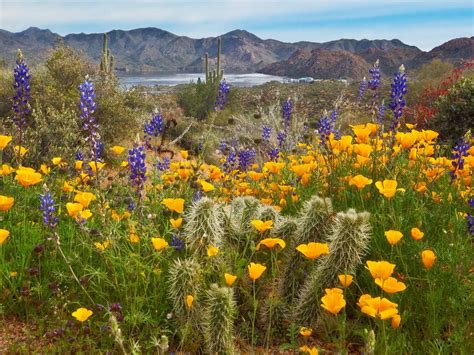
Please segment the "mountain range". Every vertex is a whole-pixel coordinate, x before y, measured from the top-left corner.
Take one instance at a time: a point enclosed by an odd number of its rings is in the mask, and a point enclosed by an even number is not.
[[[364,75],[375,60],[380,59],[381,69],[384,74],[391,75],[402,62],[409,69],[415,69],[435,58],[440,58],[454,63],[474,57],[474,36],[450,40],[426,53],[415,46],[408,45],[397,39],[387,40],[366,40],[343,39],[327,42],[301,42],[289,43],[271,39],[264,40],[245,30],[235,30],[222,35],[222,66],[227,73],[243,73],[258,72],[292,77],[311,76],[317,78],[359,78]],[[134,71],[203,72],[203,56],[208,52],[212,63],[216,61],[217,42],[215,37],[196,39],[171,33],[157,28],[150,27],[126,31],[122,30],[115,30],[108,32],[109,49],[114,56],[117,70]],[[10,65],[14,62],[18,47],[22,50],[29,63],[34,64],[44,61],[52,50],[60,41],[82,52],[93,61],[99,62],[102,49],[103,33],[87,34],[83,33],[61,36],[46,29],[31,27],[24,31],[16,33],[0,30],[0,59],[5,59]]]

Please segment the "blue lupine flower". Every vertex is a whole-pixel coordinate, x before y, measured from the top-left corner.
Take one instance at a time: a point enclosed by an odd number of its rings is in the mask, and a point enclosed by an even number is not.
[[[336,139],[340,139],[340,131],[335,129],[335,125],[337,118],[337,111],[334,109],[329,117],[326,112],[325,114],[319,121],[317,126],[317,130],[319,134],[321,139],[320,144],[325,148],[327,148],[326,141],[330,140],[329,139],[332,133]]]
[[[377,61],[376,61],[371,69],[369,69],[369,73],[371,74],[371,78],[368,82],[368,88],[371,90],[376,91],[379,87],[381,83],[381,77],[379,65],[379,61],[377,58]]]
[[[255,150],[251,149],[244,149],[238,152],[238,159],[239,169],[243,171],[246,171],[250,166],[253,162],[256,155],[256,154]]]
[[[162,133],[164,126],[164,121],[162,116],[161,113],[157,113],[152,115],[152,119],[144,124],[144,131],[145,135],[147,135],[151,137],[158,137],[159,134]]]
[[[282,148],[284,143],[286,139],[286,135],[285,132],[281,131],[280,130],[277,134],[277,139],[279,148]]]
[[[293,107],[293,105],[289,97],[283,104],[282,107],[282,112],[284,124],[287,129],[289,128],[291,122],[291,118]]]
[[[171,161],[169,157],[164,157],[161,162],[159,159],[156,164],[156,166],[158,170],[163,172],[169,169]]]
[[[405,66],[401,65],[398,72],[394,74],[393,81],[391,85],[391,97],[390,108],[393,112],[393,121],[391,127],[393,131],[397,131],[403,112],[403,110],[406,105],[406,101],[404,97],[407,91],[407,80],[404,67]]]
[[[223,154],[225,154],[228,144],[227,143],[225,140],[221,140],[221,142],[219,144],[219,151]]]
[[[192,198],[192,202],[196,202],[200,200],[203,196],[203,192],[201,190],[197,190],[193,195]]]
[[[185,248],[185,244],[184,240],[175,235],[173,235],[169,244],[172,247],[176,249],[174,250],[180,251],[184,249]]]
[[[14,71],[14,83],[15,95],[13,98],[13,108],[14,112],[13,121],[20,131],[26,127],[26,117],[31,111],[29,104],[30,94],[31,89],[30,84],[30,78],[29,69],[25,62],[21,52],[19,49],[15,68]]]
[[[224,78],[220,83],[215,103],[214,109],[215,111],[223,109],[226,102],[227,102],[229,91],[230,93],[230,86]]]
[[[237,155],[234,149],[230,149],[227,156],[226,155],[226,159],[223,165],[226,172],[229,172],[235,168],[237,161]]]
[[[472,208],[474,208],[474,196],[473,198],[470,198],[469,202],[468,200],[468,205]]]
[[[385,116],[385,108],[384,101],[382,101],[382,102],[378,109],[377,116],[377,134],[381,137],[383,133],[383,127]]]
[[[75,158],[75,159],[79,161],[83,161],[84,160],[84,156],[82,152],[78,151],[77,153],[76,151]]]
[[[84,140],[89,143],[90,147],[91,160],[95,161],[99,161],[101,157],[100,155],[101,149],[100,136],[98,130],[98,124],[94,114],[97,107],[95,101],[96,95],[93,83],[86,77],[85,81],[79,86],[80,94],[80,99],[79,106],[81,113],[80,117],[82,121],[82,127],[88,136]]]
[[[142,145],[131,149],[129,151],[128,161],[130,169],[130,178],[132,183],[135,187],[138,194],[140,194],[143,189],[146,178],[146,165],[145,161],[146,157],[145,149]]]
[[[262,128],[262,138],[264,141],[268,141],[270,139],[272,128],[266,125],[265,124]]]
[[[366,77],[364,77],[360,84],[358,91],[358,100],[361,100],[367,88],[367,82]]]
[[[468,214],[467,216],[467,220],[468,230],[469,234],[474,236],[474,215]]]
[[[452,157],[451,155],[452,163],[453,168],[454,166],[454,171],[451,171],[450,173],[453,180],[456,178],[456,171],[465,169],[464,168],[464,161],[465,161],[464,157],[468,156],[470,154],[468,152],[470,148],[470,144],[469,139],[463,137],[459,141],[457,145],[453,148]]]
[[[56,215],[55,201],[53,199],[50,192],[48,191],[43,194],[39,194],[40,205],[39,209],[43,212],[43,224],[51,229],[55,228],[58,222],[58,218]]]
[[[279,157],[279,149],[277,147],[272,147],[268,153],[270,160],[277,161]]]

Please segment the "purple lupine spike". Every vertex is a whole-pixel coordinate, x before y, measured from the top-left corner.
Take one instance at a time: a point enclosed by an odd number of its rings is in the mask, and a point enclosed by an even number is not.
[[[171,161],[169,157],[165,157],[161,160],[158,160],[156,164],[157,169],[162,172],[163,172],[169,169]]]
[[[462,137],[453,149],[452,155],[451,157],[452,161],[452,165],[454,168],[454,170],[450,172],[452,181],[456,178],[456,172],[464,169],[464,165],[465,159],[463,158],[469,155],[468,151],[469,151],[470,147],[470,143],[468,138]]]
[[[262,128],[262,138],[263,140],[268,142],[270,138],[271,134],[272,128],[266,125],[265,124]]]
[[[366,77],[364,77],[360,84],[358,91],[358,100],[360,101],[362,99],[367,88],[367,82]]]
[[[278,147],[272,147],[268,153],[270,160],[277,161],[279,157],[279,151]]]
[[[29,72],[29,69],[25,62],[22,54],[20,50],[18,50],[18,56],[16,61],[16,65],[14,69],[14,83],[15,95],[13,98],[13,109],[14,113],[13,120],[16,126],[21,130],[25,128],[27,123],[26,121],[26,117],[31,111],[29,103],[31,90],[30,83],[31,76]]]
[[[282,107],[282,111],[283,121],[286,129],[289,129],[291,122],[291,118],[293,109],[293,105],[291,99],[289,98],[283,103]]]
[[[47,227],[52,229],[55,228],[58,222],[58,218],[56,215],[55,201],[54,201],[50,192],[46,191],[45,193],[39,195],[40,205],[39,209],[43,212],[43,224]]]
[[[144,146],[141,146],[130,149],[129,152],[128,161],[130,169],[130,178],[136,190],[137,194],[141,195],[141,191],[143,190],[146,179],[146,165],[145,161],[146,159],[146,155]]]
[[[239,169],[243,171],[246,171],[250,166],[253,162],[256,155],[256,154],[255,150],[251,149],[244,149],[238,152],[238,161]]]
[[[381,77],[379,65],[379,61],[378,58],[371,69],[369,69],[369,73],[371,74],[371,78],[368,82],[368,88],[371,90],[376,91],[379,87],[381,83]]]
[[[169,244],[171,248],[172,246],[176,251],[180,251],[184,249],[185,248],[185,244],[184,240],[175,235],[173,235]]]
[[[382,102],[378,109],[377,114],[377,134],[381,137],[383,133],[383,128],[385,117],[385,105],[383,100]]]
[[[214,109],[215,111],[222,110],[224,107],[226,103],[228,98],[228,94],[230,93],[230,86],[224,78],[220,83],[219,86],[218,92],[216,98]]]
[[[285,132],[281,131],[280,130],[277,134],[278,147],[281,149],[283,146],[286,139],[286,135]]]
[[[393,81],[391,85],[391,101],[389,105],[390,108],[393,112],[393,121],[391,126],[391,130],[395,132],[398,128],[404,109],[406,105],[406,101],[404,97],[407,91],[407,79],[404,66],[401,65],[398,72],[394,74]]]
[[[226,157],[226,159],[223,165],[226,172],[229,172],[233,170],[236,166],[237,160],[237,155],[234,149],[229,149],[229,151]]]
[[[94,114],[97,108],[95,101],[96,95],[94,85],[89,79],[87,75],[83,83],[79,86],[80,96],[79,107],[81,112],[80,117],[82,121],[82,127],[88,136],[84,140],[89,143],[90,147],[91,161],[99,161],[101,158],[101,147],[104,147],[100,141],[100,135],[98,131],[99,126],[95,117]]]

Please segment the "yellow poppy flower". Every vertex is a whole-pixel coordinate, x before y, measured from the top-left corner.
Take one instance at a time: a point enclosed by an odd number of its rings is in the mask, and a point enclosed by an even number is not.
[[[110,245],[110,241],[105,241],[103,242],[95,242],[94,244],[97,249],[101,251],[103,251],[109,247]]]
[[[260,246],[263,245],[270,249],[274,248],[278,244],[281,248],[282,249],[286,247],[286,244],[284,240],[279,238],[267,238],[262,240],[257,244],[256,249],[257,251],[260,250]]]
[[[8,237],[9,237],[10,233],[8,230],[4,229],[0,229],[0,245],[1,245],[5,242]]]
[[[10,174],[16,170],[6,164],[2,164],[1,170],[0,171],[0,175],[1,175],[5,176]]]
[[[371,274],[374,279],[378,279],[385,280],[389,278],[393,273],[396,265],[390,263],[386,261],[377,261],[379,262],[371,261],[367,261],[367,268]]]
[[[194,297],[191,295],[187,295],[185,299],[186,305],[190,310],[192,306],[194,301]]]
[[[188,151],[184,150],[181,150],[180,153],[181,157],[186,160],[187,159],[189,155]]]
[[[74,201],[79,203],[85,208],[87,208],[91,202],[92,201],[96,199],[96,197],[93,193],[89,192],[78,192],[74,198]]]
[[[366,186],[372,184],[373,180],[369,179],[368,178],[360,174],[353,177],[349,180],[349,185],[351,186],[355,186],[359,189],[363,189]]]
[[[14,151],[15,155],[21,154],[20,155],[22,158],[28,151],[28,149],[22,146],[21,147],[17,145],[18,146],[14,146]]]
[[[89,166],[94,174],[95,174],[99,171],[103,169],[106,163],[98,162],[92,161],[94,162],[89,162]]]
[[[266,268],[264,265],[257,263],[255,263],[251,262],[249,266],[248,264],[248,272],[249,276],[252,281],[255,281],[262,276],[263,272],[267,269]]]
[[[183,218],[174,219],[172,218],[171,217],[170,222],[172,226],[173,227],[177,229],[179,229],[181,227],[183,220]]]
[[[345,307],[346,303],[341,289],[336,288],[331,289],[326,289],[326,293],[321,299],[322,304],[320,305],[326,310],[334,315],[336,315]]]
[[[93,313],[93,311],[89,310],[86,308],[80,308],[74,312],[73,311],[72,316],[77,319],[80,323],[87,321],[87,320]]]
[[[419,229],[415,227],[411,229],[411,237],[415,240],[420,240],[424,237],[424,233]]]
[[[140,237],[138,236],[134,233],[130,233],[129,238],[130,242],[136,244],[134,243],[138,243],[140,241]]]
[[[83,161],[79,160],[76,160],[75,163],[75,169],[77,170],[81,170],[83,165]]]
[[[403,236],[403,235],[400,231],[392,230],[387,230],[389,231],[385,231],[385,236],[390,245],[395,245],[400,241]]]
[[[220,249],[212,245],[209,245],[207,249],[207,253],[208,257],[212,257],[218,254],[219,250]]]
[[[157,237],[158,238],[151,238],[152,243],[155,250],[159,251],[165,248],[169,245],[167,241],[165,239]]]
[[[388,278],[384,280],[380,279],[375,279],[375,284],[376,284],[380,287],[386,292],[392,294],[390,293],[395,293],[403,291],[406,289],[406,285],[402,282],[400,282],[396,279],[392,277]]]
[[[66,206],[67,211],[70,217],[76,217],[80,211],[82,211],[84,207],[83,206],[82,204],[78,203],[67,203]]]
[[[311,335],[313,330],[311,328],[305,327],[301,327],[299,332],[302,336],[307,337],[309,337]]]
[[[12,136],[10,136],[0,135],[0,150],[4,150],[8,144],[12,141]]]
[[[342,274],[337,276],[340,282],[343,287],[348,287],[352,284],[353,280],[353,276],[348,274]]]
[[[16,175],[15,180],[17,180],[23,187],[27,187],[39,183],[42,179],[41,174],[36,172],[34,169],[30,168],[26,168],[22,167],[16,171]]]
[[[77,215],[76,214],[76,219],[80,222],[82,222],[88,219],[93,215],[91,211],[88,209],[84,210],[79,211]]]
[[[41,164],[40,169],[39,169],[43,174],[48,175],[50,173],[51,169],[45,164]]]
[[[394,328],[398,328],[400,325],[401,319],[400,314],[399,316],[398,314],[393,317],[392,316],[391,323],[391,327]]]
[[[215,190],[215,188],[212,184],[205,181],[205,180],[200,179],[196,181],[201,185],[201,186],[204,192],[209,192]]]
[[[253,220],[252,219],[251,224],[255,229],[261,233],[263,233],[268,230],[272,229],[273,225],[273,221],[271,220],[265,221],[257,220]]]
[[[169,198],[167,198],[160,202],[170,210],[176,212],[180,214],[184,211],[184,199],[180,198],[175,199]]]
[[[231,287],[236,280],[238,276],[230,274],[229,273],[225,273],[224,276],[227,286]]]
[[[421,254],[423,265],[424,265],[426,269],[431,269],[435,262],[437,258],[435,254],[432,250],[423,250]]]
[[[0,210],[1,212],[5,212],[7,211],[13,206],[14,202],[14,198],[1,195],[0,196]]]
[[[296,247],[296,250],[300,252],[306,257],[309,259],[315,259],[324,254],[328,254],[329,253],[328,244],[326,243],[317,243],[311,242],[307,244],[301,244]]]
[[[383,182],[379,181],[378,180],[375,184],[377,188],[382,195],[387,198],[392,198],[395,194],[397,190],[397,181],[395,180],[384,180]]]
[[[304,345],[299,348],[300,352],[305,353],[307,353],[311,355],[318,355],[319,353],[318,349],[315,347],[309,348],[309,346],[305,345]]]
[[[60,157],[55,157],[51,159],[53,160],[52,161],[53,165],[57,166],[57,165],[61,164],[62,160],[62,158]]]
[[[122,154],[125,150],[125,147],[119,146],[118,145],[111,147],[110,150],[113,154],[117,155],[117,156]]]
[[[392,318],[398,314],[398,305],[392,302],[385,298],[381,298],[379,297],[373,298],[369,295],[363,295],[359,298],[359,302],[358,304],[361,309],[362,313],[366,314],[372,317],[381,319],[383,320]]]

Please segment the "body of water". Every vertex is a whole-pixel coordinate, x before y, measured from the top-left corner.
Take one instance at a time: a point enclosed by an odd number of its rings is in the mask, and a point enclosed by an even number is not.
[[[118,73],[120,84],[126,88],[140,85],[143,86],[153,86],[157,85],[168,86],[173,86],[181,84],[186,84],[194,81],[195,83],[200,77],[203,81],[206,75],[203,73],[151,73]],[[224,77],[231,85],[243,87],[247,87],[259,85],[272,81],[285,82],[289,82],[289,79],[283,77],[256,73],[250,73],[248,74],[225,74]]]

